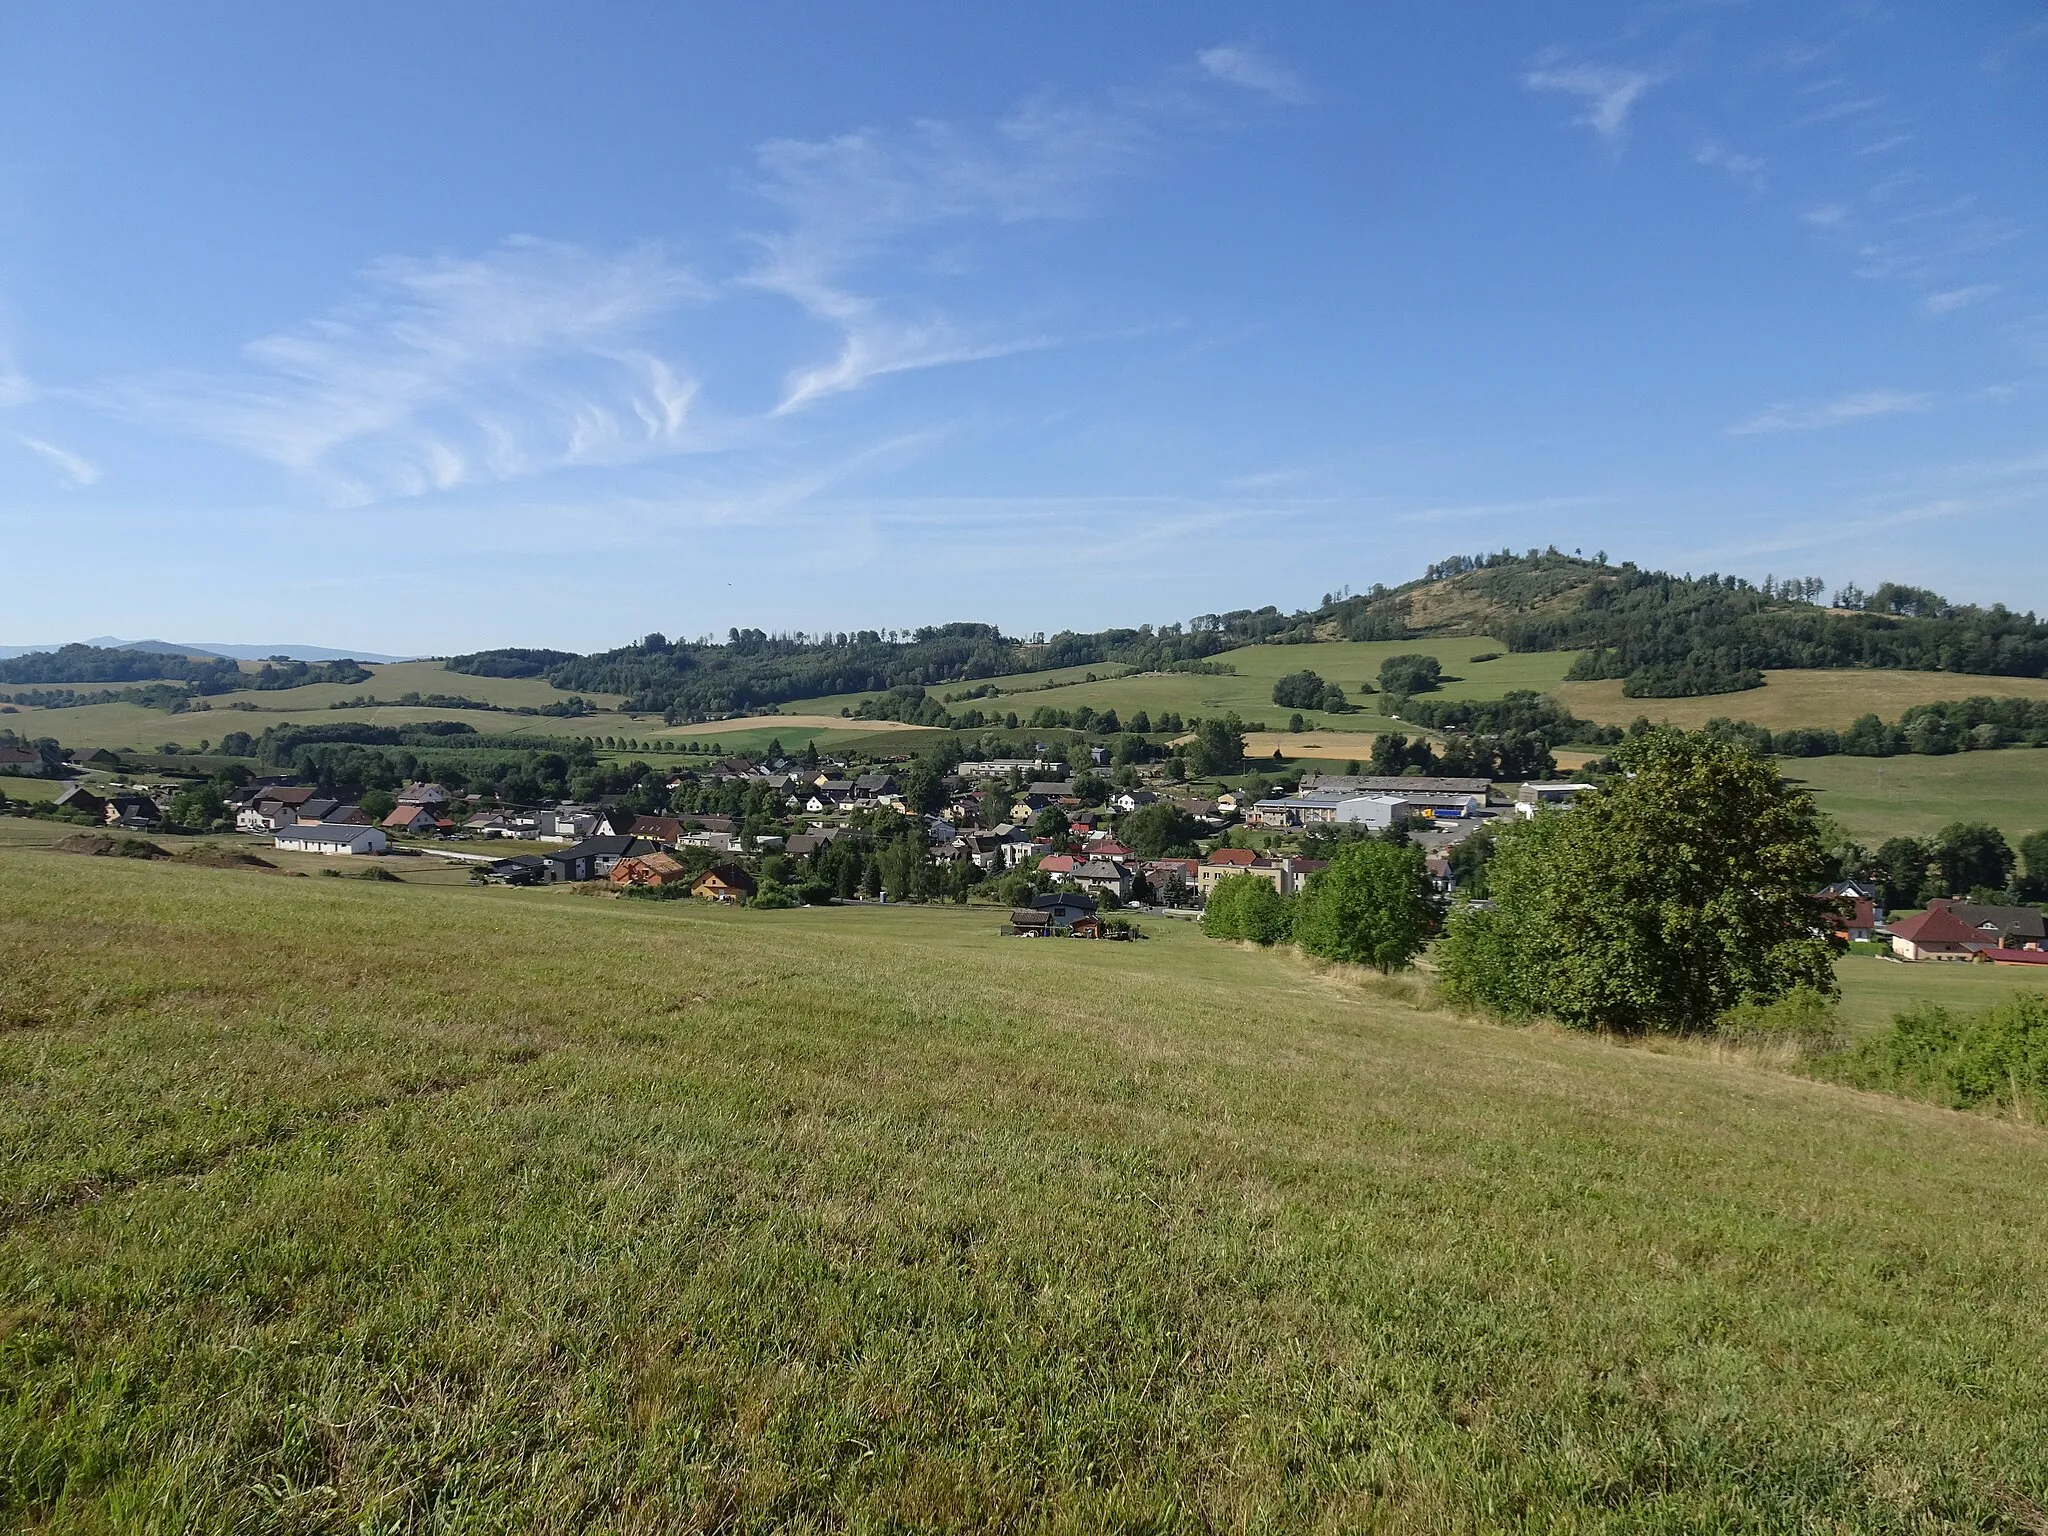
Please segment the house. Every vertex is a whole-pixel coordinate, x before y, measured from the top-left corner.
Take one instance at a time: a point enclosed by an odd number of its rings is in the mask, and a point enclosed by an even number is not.
[[[327,821],[332,814],[341,807],[342,802],[331,796],[306,799],[297,809],[296,820],[300,825],[317,825]]]
[[[549,883],[577,883],[606,878],[619,859],[661,851],[655,844],[647,840],[624,836],[597,836],[543,856]]]
[[[236,824],[241,831],[268,832],[296,824],[301,820],[299,810],[319,793],[313,786],[272,785],[263,787],[237,815]]]
[[[693,897],[724,903],[744,902],[756,895],[757,885],[753,877],[738,865],[726,863],[713,866],[697,878],[690,888]]]
[[[823,828],[793,835],[788,838],[785,851],[790,857],[808,857],[837,839],[843,833],[841,828]]]
[[[1514,810],[1516,815],[1524,819],[1532,819],[1540,808],[1569,808],[1578,794],[1591,790],[1596,786],[1584,783],[1532,783],[1522,784],[1517,792]]]
[[[387,833],[403,833],[411,835],[421,835],[435,831],[436,818],[431,808],[426,803],[400,804],[380,824]]]
[[[669,854],[656,852],[620,859],[614,863],[607,877],[611,884],[626,887],[656,888],[689,878],[686,869]]]
[[[1118,863],[1105,859],[1090,859],[1073,870],[1070,877],[1074,882],[1106,899],[1112,898],[1120,904],[1128,900],[1132,886],[1132,878],[1128,869]]]
[[[1944,909],[1981,936],[1980,941],[1988,946],[2016,949],[2048,948],[2048,927],[2040,910],[2034,907],[1983,905],[1936,897],[1928,903],[1930,909]]]
[[[1424,858],[1425,871],[1432,893],[1439,895],[1448,895],[1455,889],[1455,880],[1448,856],[1442,853],[1432,853]]]
[[[399,792],[396,798],[399,806],[417,805],[427,807],[446,806],[450,801],[450,795],[442,786],[430,783],[411,784]]]
[[[1074,855],[1064,854],[1049,854],[1041,859],[1037,867],[1039,872],[1047,875],[1064,877],[1073,875],[1082,861]]]
[[[41,773],[44,765],[40,752],[34,748],[10,744],[0,744],[0,772],[18,775],[35,776]]]
[[[736,833],[717,831],[691,830],[683,834],[677,841],[676,846],[699,848],[718,853],[730,853],[740,851],[742,839]]]
[[[105,823],[130,828],[155,828],[161,824],[163,814],[152,798],[144,794],[133,792],[117,792],[106,797],[103,803],[102,816]]]
[[[1013,823],[1027,823],[1034,819],[1039,813],[1055,804],[1054,799],[1034,794],[1025,794],[1016,798],[1008,808],[1008,813]]]
[[[1969,961],[1980,948],[1996,946],[1986,944],[1985,937],[1942,906],[1931,906],[1928,910],[1894,922],[1889,929],[1892,950],[1900,958],[1909,962],[1928,961]]]
[[[546,861],[541,855],[523,854],[495,861],[485,867],[487,879],[493,882],[515,886],[524,886],[544,883],[547,877]]]
[[[343,856],[380,854],[388,850],[388,840],[380,827],[343,824],[302,824],[280,827],[274,835],[274,847],[279,850]]]
[[[97,820],[105,820],[106,801],[80,784],[74,783],[65,788],[56,798],[54,804],[59,810],[69,810],[81,812]]]
[[[462,830],[472,835],[490,838],[502,838],[514,836],[514,831],[506,813],[499,811],[475,813],[462,823]]]
[[[1838,937],[1848,942],[1869,942],[1875,939],[1882,920],[1875,905],[1867,898],[1837,897],[1834,902],[1834,911],[1830,921],[1830,929]]]
[[[1123,790],[1111,798],[1111,804],[1121,812],[1131,812],[1157,802],[1158,797],[1154,793],[1140,789]]]
[[[1302,867],[1310,861],[1271,858],[1246,849],[1223,848],[1213,851],[1198,868],[1196,885],[1200,895],[1205,900],[1221,879],[1240,874],[1252,874],[1268,881],[1283,896],[1293,895],[1297,882],[1297,875],[1305,872]]]
[[[366,826],[377,824],[359,805],[343,804],[337,806],[321,819],[326,824],[341,824]]]
[[[1096,916],[1096,902],[1087,896],[1058,893],[1046,893],[1033,898],[1027,907],[1013,910],[1010,924],[1016,932],[1053,932],[1071,929],[1078,922],[1083,920],[1094,921]]]
[[[631,813],[614,808],[604,813],[597,821],[594,828],[595,834],[601,836],[623,836],[644,838],[665,846],[674,847],[682,840],[684,833],[682,822],[675,818]]]

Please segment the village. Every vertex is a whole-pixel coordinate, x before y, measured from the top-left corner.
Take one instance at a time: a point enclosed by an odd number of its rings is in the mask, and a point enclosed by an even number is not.
[[[1303,772],[1263,793],[1221,785],[1209,796],[1126,767],[1106,779],[1100,748],[1077,773],[1056,755],[963,761],[935,777],[923,762],[735,757],[661,773],[672,803],[666,814],[637,810],[617,799],[522,807],[422,781],[350,801],[284,775],[258,778],[225,796],[222,826],[280,852],[343,859],[426,857],[466,866],[470,883],[511,887],[571,886],[638,896],[769,907],[947,899],[1008,902],[1006,935],[1127,938],[1137,932],[1122,914],[1198,919],[1220,880],[1249,874],[1287,898],[1298,894],[1342,841],[1371,835],[1419,846],[1432,895],[1447,908],[1499,823],[1568,808],[1590,783],[1538,781],[1509,786],[1474,777]],[[2041,908],[1930,897],[1925,910],[1890,920],[1877,882],[1852,877],[1825,888],[1842,943],[1909,964],[1958,961],[2048,966],[2048,929]],[[55,811],[128,833],[153,833],[172,825],[169,796],[139,785],[96,786],[74,779],[51,801]],[[872,853],[878,843],[917,851],[889,871]],[[685,808],[737,794],[736,815]],[[868,855],[834,859],[835,844]]]

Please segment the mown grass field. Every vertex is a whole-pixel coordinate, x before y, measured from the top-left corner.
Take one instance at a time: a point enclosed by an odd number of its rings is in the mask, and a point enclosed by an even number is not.
[[[1989,821],[2011,841],[2048,827],[2048,750],[2012,748],[2004,750],[1936,756],[1904,755],[1887,758],[1841,756],[1780,760],[1784,775],[1812,790],[1819,808],[1841,821],[1855,837],[1873,847],[1889,836],[1925,836],[1954,821]]]
[[[248,875],[0,848],[0,1523],[42,1531],[272,1529],[1841,1530],[2026,1529],[2048,1500],[2048,1141],[2037,1131],[1724,1064],[1459,1021],[1382,987],[1166,926],[1140,946],[998,940],[991,912],[932,909],[748,913],[540,892],[446,890]]]
[[[1000,698],[951,705],[958,712],[974,706],[1000,714],[1014,709],[1024,719],[1041,704],[1071,710],[1084,703],[1097,710],[1113,707],[1124,720],[1139,710],[1208,716],[1234,709],[1242,718],[1283,726],[1290,712],[1272,703],[1272,687],[1280,676],[1307,668],[1342,686],[1361,712],[1342,716],[1305,711],[1324,731],[1367,732],[1403,727],[1374,711],[1375,696],[1361,696],[1361,682],[1376,684],[1380,664],[1390,655],[1420,653],[1436,656],[1452,681],[1440,691],[1447,698],[1495,698],[1520,687],[1545,691],[1561,680],[1577,653],[1503,654],[1497,660],[1473,664],[1471,656],[1505,650],[1498,641],[1477,637],[1393,642],[1327,642],[1308,645],[1255,645],[1222,653],[1216,661],[1236,668],[1236,676],[1179,673],[1109,676],[1121,669],[1107,664],[982,680],[1004,690]],[[872,695],[850,694],[790,704],[790,712],[835,713]],[[936,694],[960,693],[976,683],[935,686]],[[1098,681],[1083,681],[1090,671]]]
[[[1841,987],[1840,1010],[1843,1023],[1853,1035],[1881,1032],[1899,1012],[1918,1003],[1935,1003],[1957,1012],[1975,1012],[2018,992],[2048,993],[2048,976],[2032,968],[2005,965],[1945,962],[1899,963],[1874,955],[1844,955],[1836,964]]]
[[[1842,730],[1863,714],[1873,713],[1890,722],[1914,705],[1978,696],[2048,698],[2048,679],[1870,669],[1766,671],[1766,686],[1733,694],[1677,699],[1632,699],[1622,696],[1620,680],[1558,683],[1548,690],[1578,716],[1599,723],[1626,725],[1640,716],[1694,730],[1716,716],[1749,721],[1774,730],[1805,726]]]

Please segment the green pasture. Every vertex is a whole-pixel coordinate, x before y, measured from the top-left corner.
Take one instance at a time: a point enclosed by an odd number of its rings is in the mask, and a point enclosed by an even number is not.
[[[1549,690],[1580,718],[1624,726],[1640,716],[1694,730],[1716,716],[1748,721],[1775,731],[1793,727],[1847,728],[1859,716],[1872,713],[1892,722],[1911,706],[1978,696],[2048,698],[2048,679],[1874,669],[1767,670],[1763,687],[1732,694],[1676,699],[1632,699],[1622,696],[1620,680],[1560,683]]]
[[[1097,710],[1113,707],[1123,719],[1139,710],[1207,716],[1234,710],[1243,718],[1283,726],[1290,712],[1272,703],[1272,687],[1280,676],[1307,668],[1342,686],[1362,712],[1343,716],[1306,712],[1326,730],[1375,731],[1402,727],[1373,710],[1377,696],[1363,696],[1360,683],[1377,684],[1379,666],[1390,655],[1419,653],[1437,656],[1448,678],[1439,695],[1448,698],[1496,698],[1516,689],[1548,690],[1562,678],[1577,653],[1502,654],[1497,660],[1474,664],[1472,656],[1505,649],[1499,641],[1480,637],[1389,642],[1324,642],[1312,644],[1251,646],[1226,652],[1213,659],[1236,669],[1236,675],[1165,673],[1117,676],[1124,670],[1108,664],[934,686],[930,691],[942,698],[987,682],[1002,690],[999,698],[949,704],[956,713],[975,707],[1001,714],[1014,709],[1022,719],[1041,704],[1070,710],[1084,703]],[[833,713],[874,695],[850,694],[786,705],[790,713]]]
[[[1452,1018],[1409,983],[1382,984],[1159,924],[1142,944],[1003,940],[988,909],[734,911],[573,895],[292,878],[0,848],[0,1524],[43,1532],[162,1530],[1858,1531],[2027,1530],[2048,1497],[2048,1140],[2039,1131],[1702,1058]]]
[[[66,781],[58,780],[0,775],[0,795],[4,795],[8,800],[34,802],[53,800],[63,790]]]
[[[1986,963],[1933,962],[1903,963],[1872,955],[1844,955],[1836,964],[1841,990],[1840,1010],[1844,1024],[1855,1035],[1883,1030],[1900,1011],[1918,1003],[1935,1003],[1958,1012],[1974,1012],[2017,992],[2048,993],[2048,969]]]
[[[2048,749],[2012,748],[1941,756],[1904,755],[1886,758],[1844,756],[1780,760],[1785,776],[1811,789],[1820,808],[1841,821],[1854,837],[1872,847],[1891,836],[1925,836],[1954,821],[1990,821],[2011,841],[2048,827]]]

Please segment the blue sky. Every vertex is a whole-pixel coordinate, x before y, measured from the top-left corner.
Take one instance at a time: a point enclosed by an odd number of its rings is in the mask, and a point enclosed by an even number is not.
[[[1021,631],[1167,620],[1405,579],[1442,554],[1547,543],[1682,569],[1930,583],[1956,597],[2040,608],[2048,495],[2048,16],[2039,5],[1404,7],[1337,5],[8,7],[0,31],[0,644],[112,634],[434,652],[516,642],[596,649],[644,634],[904,626],[971,616]]]

